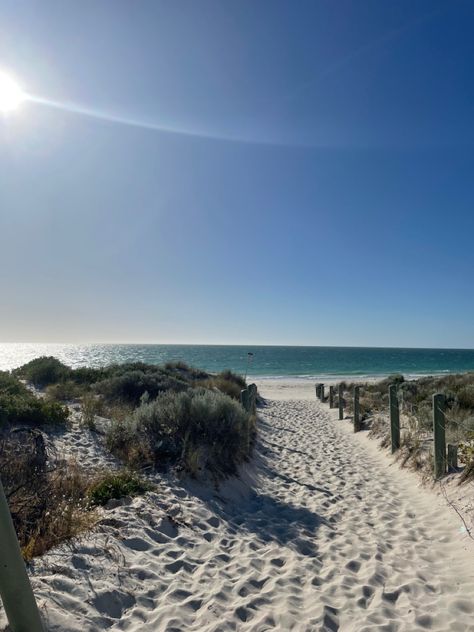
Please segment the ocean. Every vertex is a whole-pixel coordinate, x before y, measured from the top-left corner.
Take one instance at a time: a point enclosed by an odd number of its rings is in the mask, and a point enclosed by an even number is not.
[[[457,372],[474,371],[474,350],[341,347],[185,345],[138,344],[66,344],[0,343],[0,370],[8,370],[17,367],[38,356],[53,355],[71,367],[86,366],[98,366],[114,363],[137,361],[155,364],[181,360],[210,372],[216,372],[226,369],[256,377],[298,377],[302,378],[383,376],[395,373],[402,373],[406,376],[429,375]]]

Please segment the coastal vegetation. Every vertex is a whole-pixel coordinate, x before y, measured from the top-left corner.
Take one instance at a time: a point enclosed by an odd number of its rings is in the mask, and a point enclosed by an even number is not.
[[[387,414],[389,405],[388,391],[390,384],[396,384],[401,414],[401,444],[400,457],[403,463],[430,473],[432,469],[432,453],[433,404],[432,399],[434,393],[444,393],[446,405],[446,441],[458,445],[459,454],[465,467],[465,473],[461,478],[474,477],[474,373],[469,373],[434,376],[408,380],[401,374],[393,375],[379,382],[364,384],[360,390],[360,411],[362,423],[368,428],[372,434],[380,438],[382,445],[386,446],[390,445],[390,431]],[[352,384],[343,383],[344,395],[349,412],[352,412]]]
[[[221,392],[198,387],[182,392],[171,391],[159,395],[154,401],[145,401],[129,416],[122,422],[115,423],[107,435],[107,444],[111,451],[132,467],[146,465],[157,466],[175,463],[195,477],[206,469],[218,478],[224,474],[235,474],[238,465],[249,456],[250,444],[255,431],[255,422],[253,417],[243,409],[238,402]]]
[[[133,497],[144,493],[153,489],[153,485],[135,472],[127,470],[123,470],[115,472],[109,472],[98,476],[88,487],[86,496],[92,506],[104,506],[111,500],[118,500],[125,497]]]
[[[37,397],[21,382],[13,375],[7,372],[0,372],[0,427],[17,424],[33,426],[57,425],[66,423],[68,415],[68,409],[58,403],[44,400]]]
[[[246,386],[246,380],[228,370],[214,375],[179,362],[158,366],[137,362],[111,365],[100,368],[70,368],[55,357],[40,357],[11,372],[0,372],[0,473],[25,559],[30,559],[90,528],[96,523],[98,508],[105,506],[113,499],[145,493],[154,487],[143,473],[156,469],[172,469],[177,475],[210,478],[215,482],[225,476],[235,474],[240,463],[249,458],[256,431],[255,414],[246,411],[239,402],[241,390]],[[117,459],[118,469],[87,467],[87,463],[78,463],[55,451],[55,437],[67,431],[72,416],[83,432],[88,432]]]
[[[91,528],[99,517],[94,507],[104,505],[110,500],[144,493],[153,487],[136,474],[123,470],[113,472],[88,470],[72,460],[58,458],[47,449],[44,436],[39,430],[29,429],[16,429],[9,433],[2,432],[0,444],[0,470],[2,482],[24,558],[29,560]]]

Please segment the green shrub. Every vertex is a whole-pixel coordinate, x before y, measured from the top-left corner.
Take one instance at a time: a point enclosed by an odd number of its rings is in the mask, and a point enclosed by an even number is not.
[[[16,375],[41,388],[51,384],[64,381],[70,377],[71,369],[65,365],[56,358],[43,356],[33,360],[15,370]]]
[[[67,420],[68,414],[68,410],[57,403],[38,398],[31,392],[14,376],[6,372],[0,372],[0,425],[11,424],[20,425],[39,426],[53,424],[62,424]]]
[[[195,474],[196,469],[207,469],[217,475],[235,473],[238,464],[248,457],[254,430],[253,420],[236,401],[221,393],[198,388],[179,393],[169,392],[160,395],[150,403],[141,405],[125,422],[115,425],[108,434],[107,440],[109,448],[127,463],[136,466],[139,459],[143,459],[142,465],[151,462],[155,465],[167,463],[178,464]],[[195,466],[197,457],[200,463],[199,467]]]
[[[166,374],[156,369],[154,373],[137,370],[130,371],[119,376],[109,378],[97,383],[95,387],[96,391],[101,394],[109,401],[115,401],[129,403],[134,406],[138,405],[143,395],[147,392],[150,399],[154,399],[159,393],[171,390],[176,392],[184,390],[188,387],[187,383],[183,380]]]
[[[173,362],[166,362],[164,369],[168,374],[173,375],[185,380],[186,382],[191,383],[201,380],[207,379],[210,375],[208,373],[202,370],[191,367],[184,362],[180,361]]]
[[[24,395],[29,393],[28,389],[26,388],[24,384],[19,381],[19,379],[10,373],[5,371],[0,371],[0,393],[8,395]]]
[[[71,370],[71,380],[77,384],[82,385],[91,385],[96,383],[101,380],[106,379],[110,374],[110,370],[107,368],[97,368],[82,367]]]
[[[136,496],[152,489],[152,485],[135,473],[127,471],[121,471],[119,472],[111,472],[104,475],[97,480],[89,489],[87,495],[91,505],[105,506],[110,499],[119,499],[128,496]]]
[[[68,409],[55,402],[38,399],[33,395],[24,396],[3,394],[0,393],[0,425],[7,424],[39,426],[52,424],[53,425],[65,423],[68,417]]]

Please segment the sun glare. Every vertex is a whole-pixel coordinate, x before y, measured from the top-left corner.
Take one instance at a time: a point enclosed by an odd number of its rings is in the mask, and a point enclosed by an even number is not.
[[[6,113],[17,109],[22,102],[26,98],[25,94],[17,83],[8,75],[0,72],[0,112]]]

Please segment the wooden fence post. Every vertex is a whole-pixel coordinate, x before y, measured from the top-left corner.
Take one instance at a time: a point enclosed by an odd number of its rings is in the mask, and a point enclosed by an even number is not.
[[[316,396],[318,398],[320,398],[320,385],[318,382],[315,386]]]
[[[444,394],[437,394],[433,395],[433,421],[434,443],[434,475],[435,479],[438,479],[446,473],[446,451],[445,428],[445,398]]]
[[[458,466],[458,444],[447,444],[447,463],[448,471],[452,472],[457,470]]]
[[[257,391],[257,387],[256,384],[252,383],[247,388],[248,392],[249,390],[250,409],[249,409],[252,414],[255,414],[256,410]]]
[[[320,398],[322,402],[324,402],[325,394],[325,387],[324,383],[321,383],[320,388],[321,386],[320,393]]]
[[[344,411],[343,413],[344,407],[343,392],[343,388],[342,384],[338,384],[338,400],[339,416],[339,420],[342,420],[344,415]]]
[[[354,416],[353,420],[354,426],[354,432],[357,432],[361,430],[360,417],[360,407],[359,402],[360,386],[354,386],[354,394],[353,392],[354,400]]]
[[[331,384],[329,387],[329,408],[331,408],[332,409],[334,405],[334,388]]]
[[[242,389],[240,395],[240,402],[244,409],[248,412],[250,411],[250,394],[248,390],[249,389]]]
[[[393,384],[389,386],[389,403],[390,417],[391,439],[391,452],[394,453],[400,448],[400,427],[399,404],[397,392],[397,386]]]
[[[20,548],[1,481],[0,483],[0,595],[9,623],[9,628],[13,632],[45,632],[40,616],[22,556]]]

